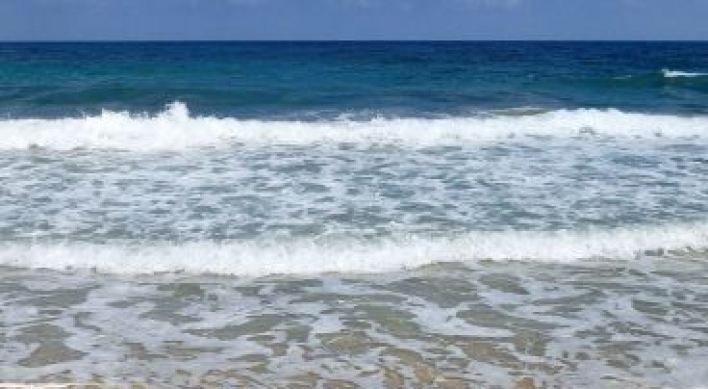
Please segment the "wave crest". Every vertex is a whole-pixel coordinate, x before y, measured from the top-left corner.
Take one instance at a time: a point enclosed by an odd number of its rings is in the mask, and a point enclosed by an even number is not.
[[[579,232],[564,231],[550,232],[475,232],[455,237],[437,238],[409,236],[368,241],[349,239],[327,242],[315,239],[292,241],[252,241],[219,243],[208,241],[174,244],[126,245],[113,244],[109,245],[66,243],[21,244],[15,243],[0,246],[0,265],[24,268],[64,270],[84,269],[107,273],[128,274],[145,274],[183,272],[193,274],[206,274],[252,276],[277,274],[358,273],[379,273],[419,267],[442,262],[465,262],[481,260],[515,260],[569,262],[590,259],[631,259],[650,252],[701,251],[708,249],[708,223],[699,224],[633,228]]]
[[[365,144],[378,143],[420,147],[471,142],[491,142],[518,138],[543,136],[555,137],[602,136],[625,138],[683,137],[703,137],[708,135],[708,117],[700,116],[691,117],[629,113],[613,109],[602,110],[594,109],[559,110],[540,113],[522,114],[496,114],[485,116],[455,117],[431,119],[417,118],[375,118],[365,121],[343,119],[309,122],[305,121],[247,120],[206,116],[191,116],[183,103],[172,103],[165,111],[153,116],[107,111],[99,115],[80,118],[0,120],[0,150],[43,148],[54,150],[91,149],[110,149],[140,151],[164,151],[206,147],[216,147],[237,143],[276,144],[352,143]]]
[[[679,71],[667,69],[662,69],[662,73],[664,77],[669,78],[692,78],[697,77],[708,76],[708,73]]]

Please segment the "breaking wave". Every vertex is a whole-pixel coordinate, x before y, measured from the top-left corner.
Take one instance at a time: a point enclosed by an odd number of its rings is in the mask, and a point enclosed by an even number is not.
[[[708,116],[683,116],[630,113],[612,109],[590,109],[560,110],[522,114],[491,114],[474,116],[439,118],[376,118],[364,121],[345,119],[314,121],[257,120],[191,115],[185,105],[177,102],[169,105],[166,110],[156,115],[140,115],[123,112],[105,111],[100,115],[77,118],[45,119],[0,119],[0,150],[43,148],[52,150],[95,149],[110,149],[134,151],[165,151],[207,147],[217,147],[236,143],[279,144],[348,143],[363,144],[378,143],[420,147],[471,142],[489,142],[528,137],[561,137],[600,136],[624,138],[687,137],[704,137],[708,135]]]
[[[521,231],[495,232],[474,232],[453,237],[438,237],[406,236],[371,240],[345,239],[330,241],[315,238],[292,241],[248,241],[219,243],[211,241],[200,241],[175,244],[161,243],[135,245],[72,243],[6,243],[0,247],[0,265],[24,268],[61,270],[91,270],[104,273],[129,274],[182,273],[251,276],[262,276],[274,274],[361,273],[376,273],[403,270],[443,262],[466,262],[484,260],[515,260],[561,262],[571,262],[592,259],[626,260],[649,254],[704,252],[708,249],[708,223],[586,231],[527,232]]]
[[[667,69],[663,69],[662,72],[663,76],[667,78],[680,78],[685,77],[689,78],[696,77],[708,76],[708,73],[679,71]]]

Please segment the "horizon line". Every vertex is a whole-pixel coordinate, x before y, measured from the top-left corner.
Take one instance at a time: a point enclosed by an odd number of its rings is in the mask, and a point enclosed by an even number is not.
[[[708,39],[543,39],[426,39],[220,39],[215,39],[6,39],[0,39],[0,44],[11,43],[414,43],[418,42],[423,43],[486,43],[502,43],[506,42],[513,43],[626,43],[708,43]]]

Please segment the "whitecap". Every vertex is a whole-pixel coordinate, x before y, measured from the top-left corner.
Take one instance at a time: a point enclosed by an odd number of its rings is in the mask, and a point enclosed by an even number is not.
[[[494,260],[506,261],[510,260],[556,262],[566,263],[592,259],[630,260],[642,255],[703,251],[708,250],[708,223],[638,227],[600,230],[536,232],[532,231],[474,232],[448,237],[430,237],[411,235],[366,240],[349,238],[328,241],[321,238],[301,238],[297,240],[267,239],[222,242],[198,241],[179,243],[114,244],[62,243],[8,243],[0,246],[0,265],[24,268],[65,270],[91,270],[106,273],[129,274],[181,273],[250,276],[262,276],[275,274],[362,273],[381,273],[415,268],[437,263]]]
[[[696,77],[708,76],[708,73],[694,72],[690,72],[674,70],[666,69],[662,69],[662,73],[664,77],[669,78],[678,78],[685,77],[689,78]]]
[[[392,144],[407,147],[422,147],[477,142],[494,142],[531,137],[551,137],[564,138],[586,136],[589,127],[596,136],[626,139],[666,137],[673,138],[708,136],[708,117],[650,114],[625,112],[615,109],[564,109],[539,113],[519,114],[499,114],[435,118],[400,117],[396,118],[375,118],[357,121],[345,118],[315,121],[241,119],[229,117],[199,116],[190,115],[186,105],[177,102],[169,105],[166,110],[156,115],[106,111],[99,115],[76,118],[44,119],[0,119],[0,150],[34,149],[39,148],[52,150],[103,149],[149,152],[154,151],[178,151],[192,148],[221,147],[240,143],[251,144],[279,144],[294,145],[351,143],[356,144]]]

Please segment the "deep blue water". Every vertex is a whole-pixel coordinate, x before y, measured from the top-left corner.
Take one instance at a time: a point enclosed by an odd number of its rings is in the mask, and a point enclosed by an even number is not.
[[[663,69],[696,73],[708,72],[708,43],[665,42],[661,43],[521,42],[250,42],[182,42],[178,43],[0,43],[0,114],[15,117],[38,116],[62,116],[96,112],[102,109],[156,112],[172,101],[184,101],[196,113],[253,117],[295,116],[303,118],[343,113],[370,115],[416,115],[462,114],[481,110],[528,107],[549,109],[607,107],[642,111],[708,113],[708,77],[664,77]]]

